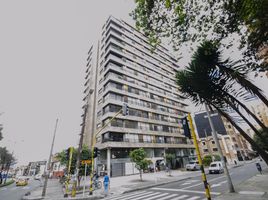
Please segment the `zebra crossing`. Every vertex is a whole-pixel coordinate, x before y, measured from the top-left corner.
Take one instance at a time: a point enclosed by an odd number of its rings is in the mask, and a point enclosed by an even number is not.
[[[170,193],[166,192],[152,191],[142,191],[138,192],[132,193],[127,194],[119,195],[108,197],[105,198],[105,200],[201,200],[206,199],[204,196],[196,195],[195,196],[188,194]]]

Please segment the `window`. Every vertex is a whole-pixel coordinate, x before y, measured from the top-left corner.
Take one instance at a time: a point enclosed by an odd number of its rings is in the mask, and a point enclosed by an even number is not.
[[[218,148],[214,148],[211,150],[215,151],[218,151]]]
[[[102,110],[100,110],[99,112],[98,110],[97,117],[100,117],[102,114]]]
[[[202,142],[202,145],[205,146],[206,144],[206,142]]]
[[[137,129],[138,127],[138,122],[136,121],[130,121],[126,120],[125,123],[125,127],[128,128]]]
[[[212,141],[212,144],[215,144],[215,141]]]
[[[208,152],[208,149],[203,149],[203,152]]]
[[[116,119],[111,122],[111,126],[118,127],[123,127],[123,120],[117,119]]]

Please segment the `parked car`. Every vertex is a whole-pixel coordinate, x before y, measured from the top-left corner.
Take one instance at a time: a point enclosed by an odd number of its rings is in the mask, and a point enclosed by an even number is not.
[[[41,174],[37,174],[36,176],[35,174],[34,180],[41,180],[42,176]]]
[[[16,186],[26,186],[28,184],[28,180],[24,178],[19,178],[16,182]]]
[[[216,161],[218,162],[212,162],[210,165],[209,170],[209,174],[218,173],[219,174],[224,172],[223,165],[220,161]]]
[[[198,162],[199,161],[192,161],[187,164],[186,163],[186,168],[187,172],[189,170],[200,170],[200,166]]]

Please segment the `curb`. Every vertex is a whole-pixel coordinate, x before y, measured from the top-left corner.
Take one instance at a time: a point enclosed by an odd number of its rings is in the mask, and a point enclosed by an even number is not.
[[[102,199],[105,197],[101,195],[97,195],[99,196],[92,196],[80,197],[76,197],[60,198],[49,198],[45,197],[47,198],[39,197],[28,197],[26,196],[22,197],[22,200],[95,200]]]
[[[123,194],[132,192],[141,190],[146,189],[153,187],[155,187],[171,183],[182,181],[187,180],[193,178],[191,177],[187,177],[185,178],[174,180],[168,181],[160,183],[147,185],[145,186],[141,186],[133,189],[127,190],[121,193]]]
[[[1,183],[0,188],[3,187],[13,184],[15,181],[13,180],[11,180],[5,183],[6,184],[2,184]]]

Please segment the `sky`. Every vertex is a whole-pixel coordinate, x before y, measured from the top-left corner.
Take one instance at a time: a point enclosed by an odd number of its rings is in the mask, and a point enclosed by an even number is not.
[[[26,164],[30,161],[35,161],[48,159],[56,119],[60,118],[55,142],[54,153],[70,146],[77,146],[81,130],[82,113],[84,82],[87,54],[91,44],[95,42],[100,36],[100,29],[110,15],[123,19],[133,24],[128,13],[134,8],[134,2],[130,0],[108,0],[104,1],[74,0],[45,0],[41,1],[31,0],[1,0],[0,13],[0,22],[1,26],[0,37],[0,90],[1,94],[0,103],[0,113],[3,112],[0,118],[4,128],[3,133],[4,139],[0,142],[0,146],[6,146],[16,157],[19,164]]]
[[[82,111],[85,70],[87,55],[90,46],[98,40],[100,35],[100,29],[110,15],[124,20],[133,25],[134,23],[129,14],[135,5],[133,0],[100,0],[96,1],[84,0],[45,0],[41,1],[31,0],[1,0],[0,13],[0,22],[1,26],[0,37],[0,90],[1,94],[0,103],[0,122],[4,127],[3,133],[4,139],[0,142],[0,146],[6,146],[15,156],[20,164],[26,164],[30,161],[36,161],[48,159],[55,124],[57,117],[59,121],[55,143],[54,153],[71,146],[77,146],[79,137]],[[256,82],[268,95],[267,78],[262,78]],[[189,59],[188,53],[179,63],[185,66]]]

